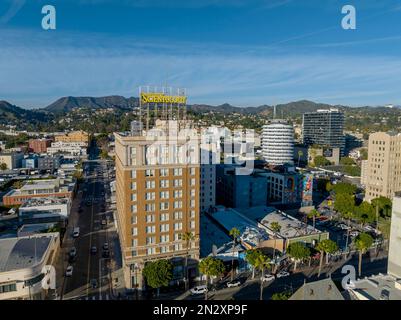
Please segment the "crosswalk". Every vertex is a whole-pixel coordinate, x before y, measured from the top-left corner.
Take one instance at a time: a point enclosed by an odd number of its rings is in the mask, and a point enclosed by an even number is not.
[[[111,298],[110,295],[106,293],[107,294],[88,296],[80,297],[76,300],[112,300],[112,296]]]

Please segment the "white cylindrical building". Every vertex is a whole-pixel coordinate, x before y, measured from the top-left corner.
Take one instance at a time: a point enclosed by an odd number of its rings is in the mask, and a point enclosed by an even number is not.
[[[265,160],[270,164],[275,165],[294,164],[294,129],[292,124],[288,124],[285,120],[273,120],[271,123],[263,126],[262,135],[262,153]]]

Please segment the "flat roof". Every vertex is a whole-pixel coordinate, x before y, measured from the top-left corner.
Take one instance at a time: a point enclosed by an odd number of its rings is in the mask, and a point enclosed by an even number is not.
[[[266,227],[271,231],[270,227],[272,222],[276,222],[280,224],[281,228],[280,235],[285,238],[292,238],[305,235],[305,229],[306,231],[305,223],[283,212],[272,207],[262,206],[258,206],[249,208],[238,209],[244,215],[253,220],[260,223]],[[322,232],[312,227],[309,224],[307,228],[308,234],[313,234],[320,233]]]
[[[0,272],[5,272],[27,268],[34,266],[40,262],[43,258],[50,246],[51,240],[55,237],[55,233],[50,233],[46,234],[42,234],[37,236],[0,239]]]
[[[200,256],[205,257],[209,255],[212,251],[213,245],[216,245],[217,248],[219,248],[228,242],[233,240],[220,228],[210,219],[207,215],[201,214],[200,219]]]
[[[22,204],[20,208],[27,208],[39,206],[45,206],[56,205],[67,204],[70,200],[67,198],[51,197],[48,197],[44,198],[31,198]]]
[[[356,300],[401,300],[401,280],[396,278],[392,275],[388,275],[378,274],[370,277],[366,277],[363,279],[354,281],[353,283],[355,287],[349,290],[351,299]]]

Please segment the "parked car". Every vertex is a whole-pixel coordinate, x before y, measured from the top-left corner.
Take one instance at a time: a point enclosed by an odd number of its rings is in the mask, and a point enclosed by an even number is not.
[[[364,228],[364,230],[372,232],[376,231],[375,230],[375,229],[369,225],[366,225]]]
[[[102,226],[106,226],[107,225],[107,221],[108,220],[105,219],[101,220],[101,224]]]
[[[290,273],[286,271],[282,270],[284,271],[280,271],[276,276],[277,278],[286,277],[290,275]]]
[[[96,246],[92,246],[91,249],[91,254],[96,254],[97,252],[97,247]]]
[[[102,255],[104,259],[105,258],[109,258],[110,256],[110,254],[109,250],[104,250]]]
[[[192,295],[196,295],[205,293],[207,291],[207,287],[206,285],[203,285],[195,287],[190,290],[191,294]]]
[[[72,276],[73,270],[73,266],[68,266],[65,273],[65,276],[68,277]]]
[[[229,282],[228,281],[227,286],[228,288],[235,287],[237,287],[241,285],[241,282],[238,280],[234,280]]]
[[[263,281],[261,282],[269,282],[275,280],[275,279],[274,275],[268,274],[267,274],[263,276],[261,280]]]
[[[79,237],[80,233],[80,229],[79,227],[75,227],[73,230],[73,237],[75,238]]]
[[[351,228],[345,224],[341,223],[343,224],[339,224],[338,227],[339,227],[343,230],[348,230]]]
[[[106,241],[103,245],[103,250],[109,250],[109,245]]]
[[[352,237],[357,237],[359,234],[359,232],[355,230],[353,231],[352,231],[348,234]]]

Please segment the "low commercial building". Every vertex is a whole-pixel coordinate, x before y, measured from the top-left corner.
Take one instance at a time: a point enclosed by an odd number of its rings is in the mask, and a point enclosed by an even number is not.
[[[314,163],[315,157],[318,156],[322,156],[326,158],[328,160],[334,165],[339,165],[341,153],[341,149],[340,148],[320,147],[316,147],[312,146],[308,148],[308,162],[310,163]]]
[[[30,199],[23,203],[19,209],[19,218],[20,222],[24,223],[55,222],[67,219],[70,213],[71,209],[71,198],[57,198],[36,198]]]
[[[53,142],[50,147],[47,148],[47,153],[50,155],[62,154],[65,158],[72,157],[78,157],[78,158],[87,156],[87,143],[83,142],[72,142],[56,141],[58,142]]]
[[[38,157],[35,155],[31,155],[28,157],[23,159],[22,162],[22,168],[30,169],[34,169],[37,168],[38,161]]]
[[[316,281],[308,283],[306,283],[293,294],[288,300],[325,300],[323,301],[333,300],[338,301],[345,300],[343,296],[331,278],[327,278],[325,279]]]
[[[62,158],[64,157],[55,155],[56,156],[43,156],[38,158],[38,163],[37,167],[39,171],[46,171],[53,172],[59,168],[61,164]]]
[[[47,291],[42,284],[42,281],[48,272],[48,267],[54,264],[57,257],[60,244],[59,233],[47,233],[35,235],[28,237],[20,237],[0,239],[0,300],[23,299],[38,300],[46,298]]]
[[[19,189],[13,189],[3,196],[3,201],[4,205],[12,206],[13,205],[20,205],[26,201],[33,198],[47,198],[51,197],[66,198],[72,199],[73,193],[75,189],[76,183],[73,179],[58,179],[36,180],[29,180]]]
[[[13,152],[9,153],[0,153],[0,164],[4,164],[3,163],[7,166],[7,169],[14,169],[21,168],[22,164],[22,159],[23,161],[24,156],[22,152]]]

